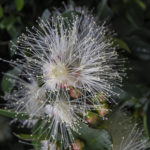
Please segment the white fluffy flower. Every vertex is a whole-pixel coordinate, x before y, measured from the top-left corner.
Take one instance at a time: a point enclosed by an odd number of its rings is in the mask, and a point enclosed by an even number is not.
[[[78,133],[78,129],[80,128],[80,121],[83,119],[77,114],[82,114],[84,113],[84,109],[77,103],[75,101],[71,101],[69,104],[68,101],[66,99],[61,97],[61,98],[55,100],[53,103],[49,104],[48,104],[44,107],[45,117],[43,117],[43,120],[38,129],[42,129],[43,130],[38,137],[39,138],[41,138],[43,136],[50,141],[53,141],[54,143],[58,142],[62,144],[61,147],[65,148],[67,147],[69,148],[71,143],[73,143],[74,139],[72,131]],[[38,130],[37,130],[32,134],[38,134]],[[76,103],[75,105],[73,104]]]
[[[94,96],[97,92],[102,92],[109,96],[116,94],[112,89],[115,86],[119,86],[122,79],[123,71],[122,60],[118,60],[118,55],[111,39],[108,28],[103,25],[99,26],[95,24],[94,18],[90,15],[85,15],[81,17],[77,16],[72,18],[72,21],[66,18],[59,16],[50,20],[44,21],[39,22],[39,29],[35,28],[31,31],[27,29],[28,34],[23,34],[19,39],[17,48],[19,54],[25,58],[24,61],[17,63],[18,66],[21,65],[35,76],[39,81],[42,87],[46,88],[50,93],[63,91],[68,90],[72,87],[80,90],[82,96],[85,98],[88,96]]]
[[[55,122],[61,122],[66,124],[66,125],[71,127],[72,128],[73,128],[73,124],[77,121],[76,120],[73,116],[72,113],[74,113],[73,111],[67,103],[63,100],[56,100],[53,105],[49,105],[49,104],[45,106],[45,112],[50,118],[54,116]]]
[[[23,123],[23,125],[28,125],[29,128],[37,122],[37,118],[36,120],[35,117],[42,117],[43,113],[44,113],[42,109],[44,104],[45,97],[45,93],[44,89],[40,88],[39,88],[38,84],[34,78],[29,77],[27,81],[19,77],[10,75],[12,78],[11,80],[9,76],[9,80],[12,82],[14,82],[15,79],[16,85],[16,86],[12,92],[13,93],[7,93],[4,97],[8,102],[7,107],[18,113],[24,113],[28,115],[29,115],[29,120],[25,120]]]
[[[38,86],[36,81],[34,80],[32,80],[29,82],[22,80],[20,79],[22,78],[17,78],[21,80],[22,81],[17,81],[18,83],[17,87],[20,89],[15,90],[10,94],[6,95],[6,99],[12,104],[10,106],[14,107],[14,110],[17,112],[24,112],[32,116],[36,115],[36,116],[40,115],[40,112],[38,110],[40,106],[43,103],[44,99],[45,92],[41,90]]]
[[[30,118],[27,120],[23,121],[23,125],[27,125],[28,127],[32,127],[38,123],[39,121],[43,121],[39,124],[38,130],[33,131],[33,135],[37,135],[40,129],[42,131],[38,137],[39,139],[44,136],[45,139],[51,140],[55,143],[59,141],[62,145],[63,148],[69,147],[71,143],[72,143],[74,139],[73,136],[72,131],[77,132],[79,127],[79,122],[85,120],[81,116],[85,115],[85,109],[83,106],[82,101],[80,102],[77,100],[72,100],[68,103],[68,95],[57,95],[57,97],[56,98],[53,94],[53,99],[49,99],[52,97],[47,96],[48,94],[46,90],[42,88],[39,87],[38,82],[34,79],[30,77],[27,79],[31,79],[28,81],[21,79],[23,78],[13,76],[12,82],[17,79],[16,88],[12,93],[6,95],[5,98],[8,102],[10,108],[14,110],[19,114],[19,113],[23,113],[28,114]],[[16,119],[12,121],[12,122],[17,120]],[[91,107],[89,106],[87,105],[87,107]],[[54,145],[50,146],[53,147]]]

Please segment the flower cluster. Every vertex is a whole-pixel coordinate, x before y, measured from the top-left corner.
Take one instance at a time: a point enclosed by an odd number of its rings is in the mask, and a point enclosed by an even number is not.
[[[62,148],[68,147],[73,141],[73,131],[77,132],[80,127],[80,121],[86,122],[86,116],[89,111],[98,110],[101,117],[104,117],[108,110],[106,106],[106,101],[111,102],[115,101],[111,97],[117,94],[113,89],[115,87],[121,85],[122,78],[125,74],[123,64],[124,60],[119,58],[113,42],[113,35],[105,24],[97,25],[97,24],[93,16],[87,13],[83,14],[82,10],[82,14],[72,15],[71,19],[67,17],[63,17],[61,14],[48,20],[44,21],[40,19],[38,27],[33,27],[31,30],[27,29],[27,33],[21,35],[18,39],[18,44],[12,47],[17,49],[16,53],[21,59],[8,62],[22,72],[19,76],[15,76],[9,75],[13,78],[11,79],[16,81],[16,85],[11,93],[5,96],[12,109],[19,113],[25,113],[29,115],[29,120],[26,120],[24,124],[32,126],[40,122],[40,126],[34,130],[34,134],[40,133],[39,138],[44,136],[46,140],[47,138],[51,143],[55,143],[59,142],[63,144]]]

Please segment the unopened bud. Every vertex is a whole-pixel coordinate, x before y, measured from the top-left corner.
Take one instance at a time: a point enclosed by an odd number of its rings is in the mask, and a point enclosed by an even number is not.
[[[98,115],[92,112],[88,111],[87,114],[86,118],[87,122],[94,125],[97,124],[99,117],[98,119]]]
[[[81,140],[77,139],[77,141],[76,139],[72,145],[72,149],[75,150],[83,150],[84,146],[84,144]]]
[[[70,97],[77,98],[81,97],[81,91],[80,93],[79,89],[72,88],[69,90],[69,94],[72,96]]]
[[[99,109],[98,110],[99,115],[102,117],[103,117],[109,113],[108,105],[106,103],[102,105],[101,105]]]

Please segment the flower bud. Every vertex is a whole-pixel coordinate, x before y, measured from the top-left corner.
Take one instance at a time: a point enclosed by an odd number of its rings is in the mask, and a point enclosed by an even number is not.
[[[103,117],[109,113],[108,105],[106,103],[102,105],[101,106],[98,110],[97,110],[100,116]]]
[[[72,96],[70,97],[77,98],[81,97],[81,91],[80,93],[79,89],[72,88],[69,90],[69,94]]]
[[[92,112],[88,111],[87,114],[86,118],[87,122],[94,125],[97,124],[99,117],[98,119],[98,115]]]
[[[76,139],[72,145],[72,149],[75,150],[83,150],[84,146],[84,143],[78,139],[77,140]]]

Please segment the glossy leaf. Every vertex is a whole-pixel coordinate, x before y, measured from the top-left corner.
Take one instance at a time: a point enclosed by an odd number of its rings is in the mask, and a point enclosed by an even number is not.
[[[0,28],[3,29],[8,29],[8,30],[12,27],[10,26],[14,26],[13,25],[15,21],[15,20],[14,16],[10,15],[11,16],[6,17],[1,21],[0,22]]]
[[[40,150],[40,140],[36,140],[38,139],[38,135],[26,134],[19,134],[13,133],[16,137],[22,140],[33,142],[32,143],[35,150]],[[44,140],[44,139],[43,138],[43,140]]]
[[[10,77],[10,74],[15,76],[19,76],[21,71],[21,69],[15,68],[9,71],[3,76],[1,84],[2,91],[5,93],[7,93],[11,92],[11,91],[13,88],[15,84],[15,80]]]
[[[84,141],[85,143],[85,149],[88,150],[111,150],[112,146],[112,142],[110,134],[105,130],[103,129],[96,129],[90,128],[86,125],[85,124],[81,124],[81,128],[79,129],[79,133],[81,133],[81,135],[79,135],[76,137]]]
[[[114,45],[116,45],[120,48],[118,49],[123,49],[130,53],[131,52],[127,44],[127,43],[122,40],[117,38],[113,38],[114,40]]]
[[[26,134],[19,134],[13,133],[14,135],[20,139],[30,141],[35,141],[33,140],[38,139],[38,135]]]
[[[11,118],[15,119],[13,118],[15,118],[24,120],[29,119],[29,115],[28,115],[24,113],[18,113],[14,111],[4,109],[0,109],[0,115]]]
[[[43,121],[39,119],[35,125],[34,126],[32,130],[32,133],[35,141],[44,140],[48,140],[49,139],[49,135],[48,137],[47,132],[44,132],[46,128],[47,129],[49,127],[49,123],[45,124],[45,122],[43,125]]]
[[[24,4],[24,0],[15,0],[16,4],[16,7],[18,11],[21,11],[23,8]]]
[[[146,8],[146,4],[141,0],[136,0],[136,2],[144,11]]]

